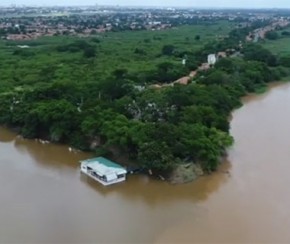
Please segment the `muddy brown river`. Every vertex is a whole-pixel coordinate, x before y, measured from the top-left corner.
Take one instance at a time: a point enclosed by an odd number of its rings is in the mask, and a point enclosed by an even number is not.
[[[190,184],[173,186],[166,183],[152,180],[145,176],[129,176],[127,182],[114,186],[104,187],[85,176],[80,174],[78,161],[90,157],[89,154],[70,152],[66,146],[44,144],[31,140],[23,140],[5,129],[0,128],[0,243],[153,243],[290,243],[290,84],[281,84],[273,86],[270,91],[262,95],[246,97],[244,107],[233,112],[233,118],[231,124],[231,132],[235,139],[235,145],[229,151],[228,159],[215,174],[201,178],[197,181]]]

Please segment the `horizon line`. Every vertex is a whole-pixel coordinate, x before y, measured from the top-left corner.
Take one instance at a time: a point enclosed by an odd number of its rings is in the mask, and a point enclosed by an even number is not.
[[[42,4],[3,4],[3,6],[0,2],[0,7],[102,7],[133,8],[166,8],[164,9],[172,8],[179,9],[186,8],[197,9],[207,10],[205,9],[214,10],[221,10],[225,9],[232,10],[290,10],[290,6],[288,7],[251,7],[251,8],[243,6],[232,7],[228,6],[215,6],[211,7],[205,6],[195,6],[187,5],[181,6],[167,5],[169,6],[164,5],[160,6],[161,5],[134,5],[112,4],[71,4],[73,5],[65,4],[54,4],[50,5]]]

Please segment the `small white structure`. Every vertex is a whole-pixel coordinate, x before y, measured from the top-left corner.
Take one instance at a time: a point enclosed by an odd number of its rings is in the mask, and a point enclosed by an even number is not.
[[[16,46],[22,49],[30,48],[30,46],[26,45],[18,45]]]
[[[99,158],[94,158],[86,160],[80,162],[81,164],[81,172],[84,173],[102,184],[106,186],[109,185],[121,182],[126,180],[126,178],[127,170],[123,167],[109,160],[102,157],[97,157]]]
[[[210,65],[214,65],[216,63],[217,59],[215,54],[209,54],[208,57],[208,64]]]

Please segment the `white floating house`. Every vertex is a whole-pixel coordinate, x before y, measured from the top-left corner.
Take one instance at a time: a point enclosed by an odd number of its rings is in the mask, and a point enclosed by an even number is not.
[[[126,180],[126,178],[127,170],[123,167],[109,160],[102,157],[96,157],[98,158],[94,158],[86,160],[80,162],[81,164],[81,172],[84,173],[99,182],[104,185],[109,185],[121,182]]]

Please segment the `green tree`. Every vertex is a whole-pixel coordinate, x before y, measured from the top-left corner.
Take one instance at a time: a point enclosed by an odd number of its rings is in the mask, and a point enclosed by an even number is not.
[[[275,40],[279,38],[279,34],[275,31],[268,31],[267,33],[266,31],[265,37],[270,40]]]
[[[175,46],[173,45],[164,45],[162,48],[162,54],[164,55],[171,56],[173,53],[175,49]]]
[[[145,143],[140,147],[138,155],[138,159],[142,164],[142,166],[147,167],[145,168],[160,171],[170,171],[173,167],[175,163],[175,160],[170,149],[166,144],[167,143],[161,142],[162,143],[152,141],[152,142]]]
[[[199,41],[201,39],[200,35],[196,35],[195,38],[196,41]]]
[[[88,47],[84,49],[84,53],[83,54],[85,58],[92,58],[96,56],[96,49],[93,47]]]

